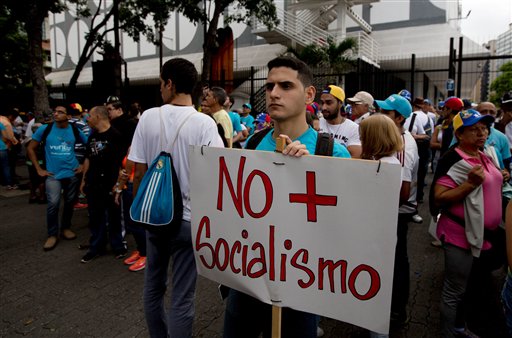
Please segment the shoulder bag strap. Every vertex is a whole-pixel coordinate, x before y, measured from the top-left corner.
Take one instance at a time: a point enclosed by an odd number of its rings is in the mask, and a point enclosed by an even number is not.
[[[414,124],[416,117],[416,113],[413,113],[413,116],[412,116],[410,124],[408,130],[410,132],[412,132],[414,125]]]

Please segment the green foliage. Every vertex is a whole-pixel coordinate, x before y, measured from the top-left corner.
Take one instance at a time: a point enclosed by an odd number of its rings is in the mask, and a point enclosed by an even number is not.
[[[26,32],[24,31],[22,23],[16,19],[16,17],[6,5],[2,4],[0,7],[0,30],[3,34],[0,34],[0,49],[2,52],[0,56],[0,89],[14,88],[26,86],[30,81],[30,77],[28,63],[28,41]]]
[[[507,62],[501,66],[499,70],[501,73],[492,83],[490,87],[492,91],[490,100],[494,103],[500,105],[500,100],[504,93],[512,90],[512,62]]]
[[[351,38],[346,38],[338,44],[330,37],[329,37],[326,45],[321,46],[314,44],[307,45],[307,46],[300,49],[288,48],[287,53],[291,53],[312,67],[326,67],[330,68],[337,73],[341,73],[350,69],[354,66],[355,62],[352,57],[352,54],[357,47],[357,43],[355,39]]]

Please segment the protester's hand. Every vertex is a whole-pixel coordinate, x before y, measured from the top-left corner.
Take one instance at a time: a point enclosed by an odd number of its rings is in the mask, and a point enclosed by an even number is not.
[[[83,171],[83,165],[79,165],[74,171],[76,175],[81,174]]]
[[[299,157],[303,156],[304,155],[309,155],[309,152],[304,144],[302,144],[299,140],[293,141],[286,135],[282,134],[278,136],[282,138],[285,140],[286,146],[284,150],[283,149],[282,154],[290,156]]]
[[[115,205],[120,205],[121,197],[121,192],[119,192],[115,191],[114,194],[114,202],[117,204]]]
[[[468,177],[467,182],[473,186],[476,187],[482,184],[485,178],[485,174],[482,165],[475,165],[468,174]]]
[[[508,182],[510,178],[510,173],[506,170],[505,169],[501,171],[503,177],[503,181],[506,182]]]
[[[41,169],[37,169],[37,172],[39,176],[44,177],[53,176],[53,173],[50,172],[44,169],[40,168]]]

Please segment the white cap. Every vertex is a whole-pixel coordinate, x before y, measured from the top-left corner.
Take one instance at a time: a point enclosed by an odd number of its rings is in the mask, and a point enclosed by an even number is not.
[[[351,103],[358,104],[367,104],[372,107],[374,100],[374,99],[372,95],[367,92],[363,91],[360,91],[355,94],[353,98],[347,98],[347,101]]]

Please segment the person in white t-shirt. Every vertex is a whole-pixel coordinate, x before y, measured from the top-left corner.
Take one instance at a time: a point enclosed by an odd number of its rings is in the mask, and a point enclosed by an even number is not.
[[[134,189],[134,197],[148,167],[161,151],[160,136],[164,137],[164,144],[171,142],[176,136],[177,130],[184,120],[188,119],[182,126],[173,148],[170,151],[180,186],[183,202],[183,218],[178,234],[147,232],[147,256],[143,298],[145,315],[150,337],[191,337],[194,314],[194,299],[197,274],[192,245],[190,218],[189,174],[190,168],[188,153],[189,145],[203,145],[215,147],[223,147],[223,143],[219,135],[215,121],[208,116],[197,112],[193,105],[192,94],[198,79],[197,71],[192,63],[182,58],[176,58],[168,61],[163,65],[160,80],[160,90],[164,105],[160,107],[147,110],[141,116],[134,135],[128,159],[135,162]],[[170,304],[171,310],[166,313],[164,306],[167,286],[169,264],[172,259],[173,264],[172,275],[172,290]],[[161,135],[161,120],[164,126],[165,135]]]
[[[397,243],[395,257],[391,312],[391,320],[398,325],[405,325],[408,321],[406,310],[409,294],[410,279],[409,274],[409,263],[407,251],[407,239],[408,223],[412,220],[412,216],[416,213],[417,206],[416,197],[416,184],[419,159],[416,143],[409,131],[404,128],[405,121],[412,113],[412,108],[409,102],[404,98],[397,94],[393,94],[384,101],[375,101],[381,109],[382,114],[386,115],[392,119],[399,130],[401,134],[404,145],[404,149],[397,154],[399,160],[402,166],[402,183],[400,193],[400,198],[399,211],[397,230]]]
[[[322,91],[321,100],[322,117],[320,117],[320,132],[327,132],[333,137],[335,141],[346,147],[350,153],[352,158],[359,158],[361,154],[361,143],[359,137],[359,127],[357,124],[341,115],[341,109],[343,109],[343,102],[345,98],[345,94],[342,88],[334,85],[330,85]]]

